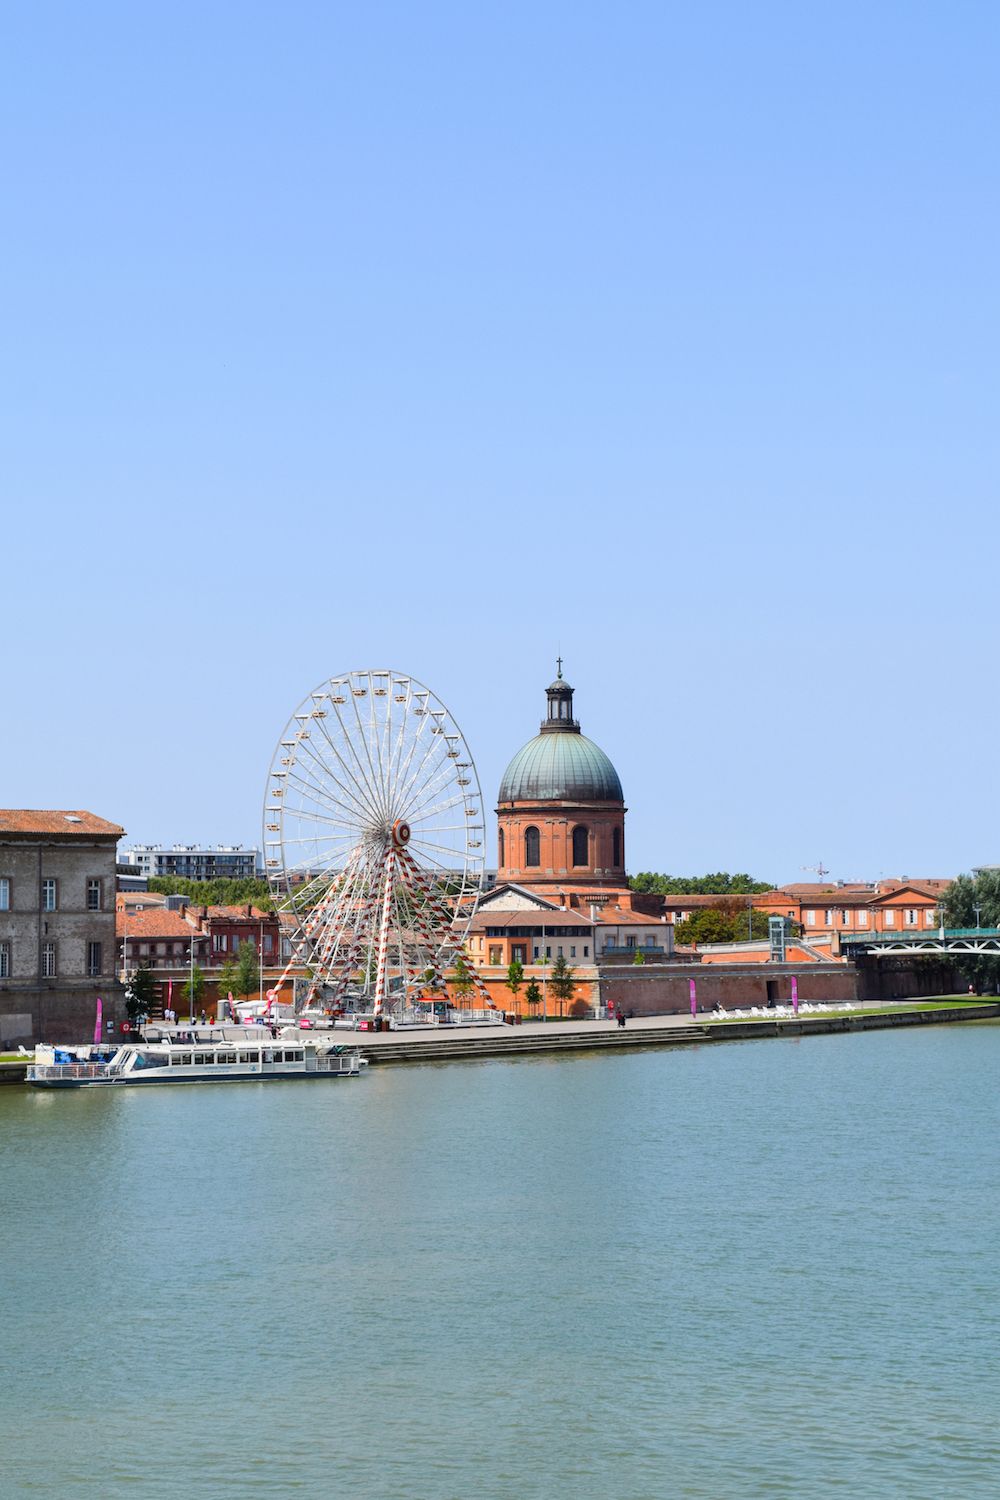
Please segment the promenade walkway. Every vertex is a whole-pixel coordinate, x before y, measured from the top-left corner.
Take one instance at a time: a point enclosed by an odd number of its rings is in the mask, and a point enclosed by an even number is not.
[[[1000,1002],[984,1001],[951,1003],[912,1001],[858,1003],[848,1011],[832,1008],[791,1016],[769,1014],[730,1021],[711,1014],[640,1017],[628,1019],[624,1029],[611,1019],[467,1027],[441,1027],[372,1033],[342,1033],[374,1064],[521,1056],[543,1052],[687,1045],[768,1037],[873,1029],[912,1024],[938,1024],[1000,1017]]]

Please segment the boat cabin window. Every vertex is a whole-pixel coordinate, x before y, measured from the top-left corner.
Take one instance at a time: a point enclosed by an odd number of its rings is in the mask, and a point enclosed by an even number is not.
[[[257,1060],[257,1056],[256,1052],[239,1052],[239,1062],[244,1064],[254,1062]]]
[[[196,1053],[194,1056],[194,1063],[197,1065],[204,1065],[214,1063],[214,1054]]]

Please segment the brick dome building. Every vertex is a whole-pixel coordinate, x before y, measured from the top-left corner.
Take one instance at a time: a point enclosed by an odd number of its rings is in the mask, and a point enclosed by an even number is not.
[[[573,715],[573,690],[562,676],[560,660],[557,678],[547,689],[547,714],[538,734],[518,751],[504,772],[498,796],[498,880],[545,891],[580,884],[592,890],[625,886],[624,797],[619,777],[609,758],[594,742],[585,737]]]

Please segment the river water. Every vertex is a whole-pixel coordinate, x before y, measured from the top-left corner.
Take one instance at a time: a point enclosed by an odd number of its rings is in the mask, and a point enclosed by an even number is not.
[[[0,1495],[346,1497],[398,1500],[624,1500],[996,1496],[1000,1453],[1000,1172],[997,1157],[1000,1026],[968,1025],[605,1055],[390,1067],[355,1080],[43,1093],[0,1089],[3,1360],[0,1366]]]

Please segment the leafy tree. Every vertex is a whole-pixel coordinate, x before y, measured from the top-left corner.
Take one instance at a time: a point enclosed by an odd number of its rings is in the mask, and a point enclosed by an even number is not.
[[[641,872],[629,879],[629,886],[635,891],[662,894],[699,894],[716,895],[761,893],[775,888],[773,883],[756,881],[746,873],[731,874],[723,872],[694,877],[679,877],[651,872]]]
[[[532,980],[528,984],[525,993],[525,999],[528,1006],[533,1010],[542,1003],[542,993],[536,981]]]
[[[572,998],[575,983],[574,968],[567,963],[564,957],[560,954],[553,963],[551,976],[549,981],[557,998],[566,1002]]]
[[[515,959],[508,966],[507,973],[506,986],[516,1001],[519,992],[524,982],[524,972],[523,965],[520,960]]]
[[[646,960],[645,954],[642,949],[637,947],[632,961],[633,965],[641,965],[645,964]]]
[[[748,932],[755,939],[766,938],[769,932],[768,923],[768,914],[752,909],[748,915],[746,908],[741,905],[734,911],[720,907],[704,908],[693,913],[691,917],[675,925],[674,931],[675,939],[682,944],[701,943],[727,943],[747,940]]]
[[[237,879],[221,878],[205,881],[176,877],[151,877],[148,882],[148,890],[165,894],[176,894],[188,897],[192,905],[237,905],[250,903],[262,910],[272,911],[274,904],[267,881],[255,878]]]
[[[950,885],[941,898],[941,910],[945,926],[953,928],[1000,928],[1000,871],[984,870],[975,875],[961,874]],[[1000,979],[1000,955],[955,955],[955,967],[966,983],[972,983],[977,991],[994,989]]]
[[[238,983],[238,974],[236,962],[231,956],[227,956],[215,975],[219,995],[221,999],[226,998],[231,991],[234,995],[239,994]]]
[[[127,984],[125,1002],[127,1015],[131,1024],[136,1025],[141,1018],[148,1016],[156,999],[156,983],[152,972],[146,967],[140,967],[133,974]]]
[[[455,960],[451,981],[452,988],[462,1005],[474,988],[474,981],[468,963],[460,953]]]
[[[201,968],[195,963],[191,976],[183,983],[181,990],[182,995],[188,1006],[188,1015],[193,1016],[200,1010],[206,983],[205,976]]]
[[[255,945],[247,938],[240,946],[235,968],[235,992],[245,999],[258,990],[260,985],[260,970]]]

